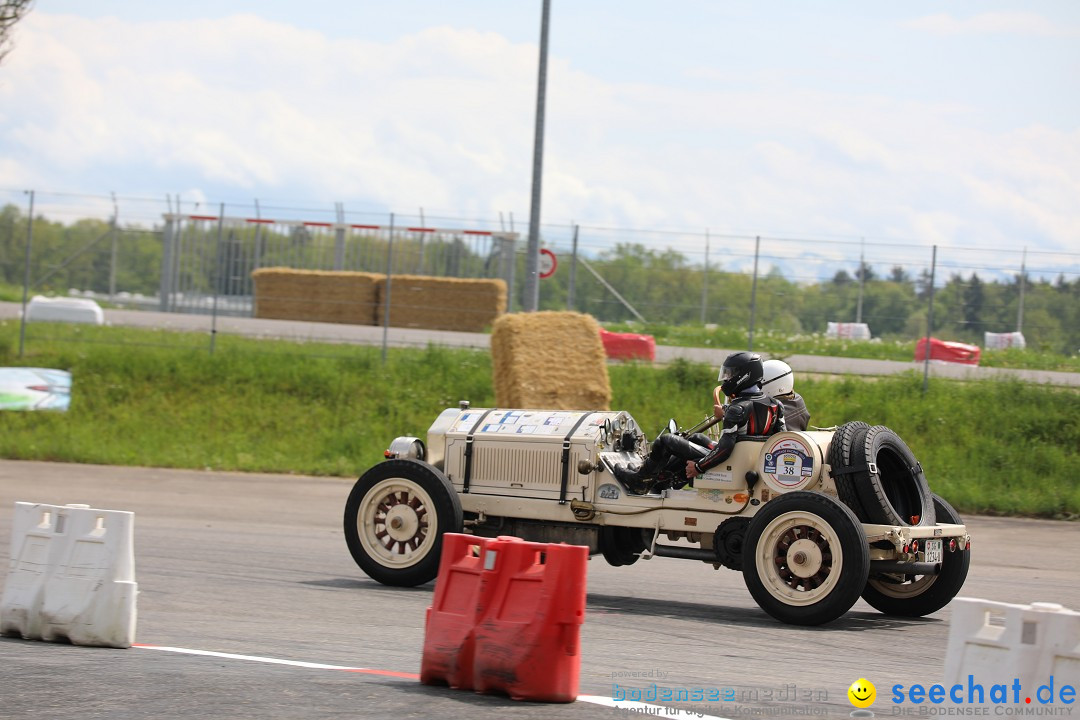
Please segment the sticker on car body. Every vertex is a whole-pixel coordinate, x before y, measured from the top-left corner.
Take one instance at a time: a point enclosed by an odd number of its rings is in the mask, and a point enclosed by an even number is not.
[[[598,489],[597,494],[599,498],[610,500],[618,500],[621,496],[621,492],[618,486],[609,483],[601,485]]]

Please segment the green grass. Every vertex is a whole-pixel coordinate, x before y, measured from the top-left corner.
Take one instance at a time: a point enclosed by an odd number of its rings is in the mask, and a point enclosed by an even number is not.
[[[23,296],[23,287],[0,282],[0,301],[9,302],[16,302],[21,303]]]
[[[62,368],[73,372],[72,408],[66,413],[0,412],[0,457],[106,464],[293,473],[354,477],[379,460],[392,437],[409,434],[423,437],[439,411],[467,398],[476,408],[494,405],[488,352],[439,348],[389,351],[385,365],[379,348],[328,344],[302,344],[219,336],[211,355],[207,335],[91,326],[29,326],[25,357],[17,358],[18,322],[0,323],[0,364]],[[1073,470],[1080,465],[1080,406],[1076,392],[1011,381],[956,382],[933,379],[924,396],[921,373],[874,379],[798,380],[817,425],[836,425],[852,419],[891,426],[908,444],[924,466],[932,489],[965,512],[1064,517],[1080,516],[1080,488]],[[629,410],[651,437],[672,416],[688,427],[710,412],[715,368],[679,361],[661,369],[632,363],[609,367],[614,407]]]

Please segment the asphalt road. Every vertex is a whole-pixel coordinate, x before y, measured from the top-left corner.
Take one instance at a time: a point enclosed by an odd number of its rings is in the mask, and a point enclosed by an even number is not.
[[[215,319],[208,315],[104,309],[105,322],[112,325],[184,331],[243,335],[248,337],[372,345],[381,345],[385,342],[388,347],[425,347],[430,344],[449,347],[489,349],[490,334],[389,327],[385,333],[382,327],[219,316]],[[803,355],[792,355],[784,358],[800,373],[878,376],[924,370],[924,363]],[[1080,387],[1080,373],[976,367],[952,363],[933,362],[926,368],[931,376],[954,379],[1019,378],[1031,382],[1068,387]],[[730,353],[744,348],[722,348],[657,346],[655,362],[665,364],[680,358],[719,367]],[[21,304],[0,302],[0,320],[21,318]]]
[[[419,684],[425,610],[431,602],[432,586],[395,590],[370,581],[352,562],[342,537],[342,513],[352,479],[205,472],[0,461],[0,559],[9,555],[14,502],[74,503],[135,512],[136,578],[139,586],[137,643],[222,654],[198,655],[144,648],[115,650],[0,638],[0,718],[324,718],[337,717],[426,718],[628,718],[644,714],[601,705],[619,687],[733,688],[734,702],[663,703],[664,717],[675,707],[733,719],[763,712],[849,717],[848,686],[861,676],[886,689],[895,682],[931,684],[941,678],[950,608],[916,621],[883,617],[861,601],[844,618],[818,629],[781,626],[757,608],[738,574],[690,561],[659,558],[613,569],[598,557],[589,562],[587,612],[581,631],[581,693],[594,697],[565,705],[536,704]],[[1080,610],[1080,523],[978,517],[966,518],[973,538],[973,564],[963,595],[1013,603],[1056,602]],[[891,713],[879,699],[878,716]],[[368,669],[353,672],[320,665]]]

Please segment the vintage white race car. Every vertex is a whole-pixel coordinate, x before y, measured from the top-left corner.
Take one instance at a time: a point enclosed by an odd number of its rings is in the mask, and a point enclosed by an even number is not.
[[[436,578],[444,532],[463,532],[488,537],[511,535],[534,541],[585,545],[617,567],[655,556],[688,559],[741,571],[749,591],[762,609],[783,622],[806,625],[826,624],[847,612],[860,596],[886,615],[923,616],[941,609],[959,592],[969,570],[970,538],[957,513],[945,500],[931,493],[920,465],[904,442],[888,428],[854,421],[839,427],[740,439],[727,462],[696,479],[690,487],[633,495],[612,475],[615,464],[640,462],[648,448],[645,435],[628,412],[472,408],[465,402],[443,411],[429,428],[425,441],[413,436],[397,437],[386,450],[386,461],[369,468],[357,481],[346,503],[343,523],[347,545],[358,566],[372,578],[387,585],[414,586]]]

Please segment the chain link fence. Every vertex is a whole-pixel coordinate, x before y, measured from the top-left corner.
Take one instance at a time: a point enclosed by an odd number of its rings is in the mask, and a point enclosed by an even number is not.
[[[833,323],[865,325],[873,337],[909,341],[932,335],[981,345],[986,334],[1022,332],[1031,346],[1073,356],[1080,347],[1080,253],[1006,248],[977,248],[860,238],[804,238],[718,233],[707,230],[644,230],[569,223],[542,225],[542,245],[555,261],[540,283],[540,308],[587,312],[603,323],[633,327],[686,326],[707,335],[714,327],[739,329],[750,348],[770,334],[823,335]],[[482,220],[346,210],[341,203],[318,211],[253,204],[247,206],[85,195],[0,192],[0,278],[8,302],[37,294],[78,295],[130,309],[253,317],[253,271],[268,267],[449,278],[502,279],[507,285],[507,311],[519,311],[526,269],[525,244],[503,218]],[[423,305],[423,292],[409,299]]]

